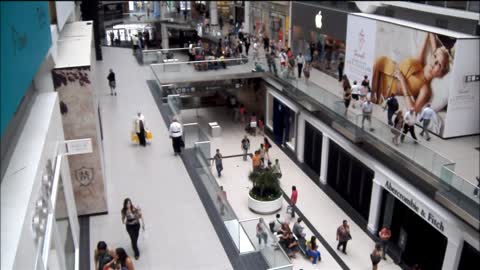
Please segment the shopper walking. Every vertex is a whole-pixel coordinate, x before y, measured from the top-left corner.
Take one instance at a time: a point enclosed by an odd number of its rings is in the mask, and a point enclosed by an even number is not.
[[[265,156],[266,156],[269,161],[270,159],[269,150],[272,146],[270,142],[267,137],[264,137],[264,142],[263,146],[264,144]]]
[[[265,246],[267,245],[268,235],[267,230],[265,227],[263,218],[259,218],[259,220],[256,226],[256,235],[258,239],[259,246],[262,244],[262,238]]]
[[[303,55],[301,54],[303,53],[299,53],[296,58],[297,65],[298,71],[298,78],[301,78],[302,70],[303,70],[303,66],[305,62],[305,59]]]
[[[250,147],[250,142],[247,136],[248,135],[245,135],[241,142],[241,148],[243,152],[243,160],[246,161],[247,161],[247,157],[248,151]]]
[[[352,97],[353,101],[352,107],[355,108],[356,106],[356,102],[359,101],[359,97],[361,94],[361,86],[357,84],[357,81],[355,81],[353,82],[352,91]]]
[[[292,190],[290,199],[291,207],[291,218],[294,218],[295,216],[295,206],[297,202],[298,196],[298,192],[296,188],[296,186],[292,186]]]
[[[426,135],[426,140],[429,141],[430,139],[429,130],[428,132],[428,127],[431,121],[435,116],[435,111],[431,108],[431,104],[429,102],[424,109],[422,111],[420,115],[420,122],[422,122],[422,131],[420,134],[423,138],[424,132]]]
[[[308,256],[311,261],[313,265],[316,265],[318,261],[321,261],[321,255],[319,251],[318,250],[318,245],[316,242],[316,238],[315,236],[311,236],[311,238],[306,244],[307,248],[306,251],[306,255]]]
[[[115,250],[115,267],[111,267],[114,269],[129,270],[135,270],[133,262],[131,258],[129,257],[124,249],[120,247]]]
[[[287,55],[284,49],[282,49],[280,53],[280,68],[282,73],[283,73],[286,67],[287,57]]]
[[[304,66],[303,71],[305,79],[305,84],[308,85],[309,83],[310,74],[311,68],[311,62],[306,62],[305,64],[305,68]]]
[[[145,147],[146,147],[146,136],[145,119],[142,113],[138,111],[136,120],[134,122],[135,126],[134,128],[139,140],[139,144]]]
[[[399,145],[399,137],[402,132],[404,125],[404,116],[402,110],[397,111],[397,115],[394,121],[394,127],[392,128],[392,132],[394,135],[393,139],[392,137],[392,141],[395,145]]]
[[[371,119],[373,108],[373,106],[369,98],[368,100],[364,102],[361,107],[362,109],[362,124],[361,128],[363,129],[364,127],[364,121],[367,120],[369,124],[369,130],[371,131],[375,130],[372,127],[371,123]]]
[[[122,211],[121,209],[122,223],[126,225],[126,229],[130,237],[133,250],[134,250],[135,260],[139,258],[140,254],[137,243],[139,234],[140,226],[142,225],[143,232],[145,229],[145,225],[141,211],[139,207],[134,207],[130,199],[126,198],[124,201]]]
[[[261,170],[262,164],[262,162],[260,156],[260,151],[256,150],[254,154],[251,159],[252,159],[252,169],[253,171],[257,171]]]
[[[416,120],[416,114],[413,107],[405,114],[404,119],[404,126],[402,134],[400,138],[400,139],[403,144],[405,135],[406,134],[409,132],[414,140],[415,145],[417,143],[417,137],[416,137],[414,128]]]
[[[113,250],[108,248],[106,242],[102,241],[97,242],[97,247],[94,253],[94,262],[95,270],[103,270],[105,266],[115,259],[114,258],[115,254]]]
[[[372,264],[372,270],[376,270],[378,269],[378,265],[381,260],[381,246],[378,244],[376,244],[374,249],[370,255],[371,260]]]
[[[343,75],[344,67],[344,60],[342,57],[339,59],[339,63],[337,68],[339,77],[339,81],[341,81],[344,74]]]
[[[387,110],[387,117],[388,125],[393,126],[392,118],[394,114],[399,108],[399,104],[393,93],[392,93],[389,98],[388,97],[385,107],[384,105],[384,110]]]
[[[213,158],[212,161],[212,166],[215,163],[216,168],[218,176],[219,177],[221,177],[221,173],[223,170],[222,156],[219,149],[216,149],[216,153]]]
[[[346,250],[347,242],[352,239],[350,232],[350,230],[349,225],[348,225],[346,220],[343,220],[343,221],[342,225],[338,227],[336,236],[337,242],[338,240],[337,250],[340,250],[340,247],[343,247],[342,252],[347,255]]]
[[[253,45],[253,61],[258,61],[259,59],[259,45],[256,40]]]
[[[225,209],[226,205],[227,197],[226,191],[224,190],[223,186],[220,186],[220,188],[217,194],[217,199],[219,206],[220,210],[220,214],[223,216],[225,213]]]
[[[114,32],[112,31],[111,30],[109,34],[110,42],[110,46],[114,46]]]
[[[350,83],[346,75],[343,75],[342,81],[342,85],[344,90],[343,96],[345,108],[345,115],[347,115],[348,109],[349,106],[352,98],[352,91]]]
[[[135,55],[137,51],[138,47],[138,39],[137,35],[132,35],[132,38],[131,36],[132,43],[133,55]]]
[[[389,226],[384,226],[379,233],[380,241],[383,253],[382,256],[385,261],[386,259],[386,255],[388,248],[389,240],[391,237],[391,230],[387,227]]]
[[[272,167],[272,170],[275,175],[280,179],[282,176],[281,168],[280,167],[279,160],[277,159],[275,159],[275,163]]]
[[[251,39],[249,34],[247,34],[245,38],[245,46],[246,56],[248,57],[249,50],[251,43]]]
[[[111,68],[109,71],[109,76],[108,74],[107,78],[111,92],[112,97],[114,95],[116,96],[117,94],[115,89],[116,87],[116,83],[115,74]]]
[[[178,121],[176,117],[174,117],[171,124],[170,123],[169,132],[170,137],[172,140],[172,144],[175,156],[181,153],[181,147],[184,147],[184,143],[182,138],[183,134],[183,130],[182,126]]]

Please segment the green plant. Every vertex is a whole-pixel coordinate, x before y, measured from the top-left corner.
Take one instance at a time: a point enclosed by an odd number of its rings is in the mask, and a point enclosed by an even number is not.
[[[250,191],[250,196],[257,200],[262,201],[271,201],[279,198],[282,194],[279,179],[275,173],[271,170],[260,170],[258,171],[254,171],[250,172],[249,176],[249,180],[253,183],[253,187]]]

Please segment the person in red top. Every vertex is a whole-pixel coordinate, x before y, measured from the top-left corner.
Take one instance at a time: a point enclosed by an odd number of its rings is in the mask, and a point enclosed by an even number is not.
[[[297,202],[298,194],[297,189],[296,191],[296,186],[292,186],[292,191],[290,199],[291,203],[292,210],[291,215],[292,218],[296,217],[295,216],[294,208]]]
[[[386,260],[386,254],[388,247],[389,240],[391,236],[391,230],[387,227],[389,226],[384,226],[380,232],[379,231],[379,236],[380,236],[383,253],[383,259]]]

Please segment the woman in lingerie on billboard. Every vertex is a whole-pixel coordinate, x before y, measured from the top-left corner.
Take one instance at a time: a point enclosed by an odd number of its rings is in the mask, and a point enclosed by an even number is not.
[[[373,71],[371,101],[376,104],[380,104],[393,93],[396,96],[405,96],[405,105],[409,108],[413,107],[418,114],[421,111],[425,104],[429,102],[432,96],[432,90],[430,84],[433,78],[441,78],[449,72],[450,60],[451,56],[448,50],[442,43],[435,34],[428,33],[424,41],[418,56],[414,58],[407,58],[398,64],[391,59],[385,56],[381,56],[376,60]],[[451,40],[446,40],[450,48],[454,46]],[[427,53],[427,48],[429,44],[431,48],[431,53]]]

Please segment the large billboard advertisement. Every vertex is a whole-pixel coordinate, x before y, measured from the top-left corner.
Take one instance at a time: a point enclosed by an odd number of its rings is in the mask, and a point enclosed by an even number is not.
[[[370,76],[371,84],[371,92],[370,96],[373,103],[383,105],[388,97],[393,94],[397,98],[401,110],[406,111],[413,107],[418,115],[428,103],[436,111],[436,116],[431,122],[429,128],[432,132],[444,138],[479,133],[478,118],[478,100],[478,82],[474,82],[475,74],[479,74],[478,61],[478,38],[475,45],[466,46],[466,44],[475,43],[475,39],[461,39],[391,23],[354,15],[350,15],[348,21],[347,47],[345,71],[351,80],[361,81],[364,75]],[[477,91],[472,91],[476,87]]]

